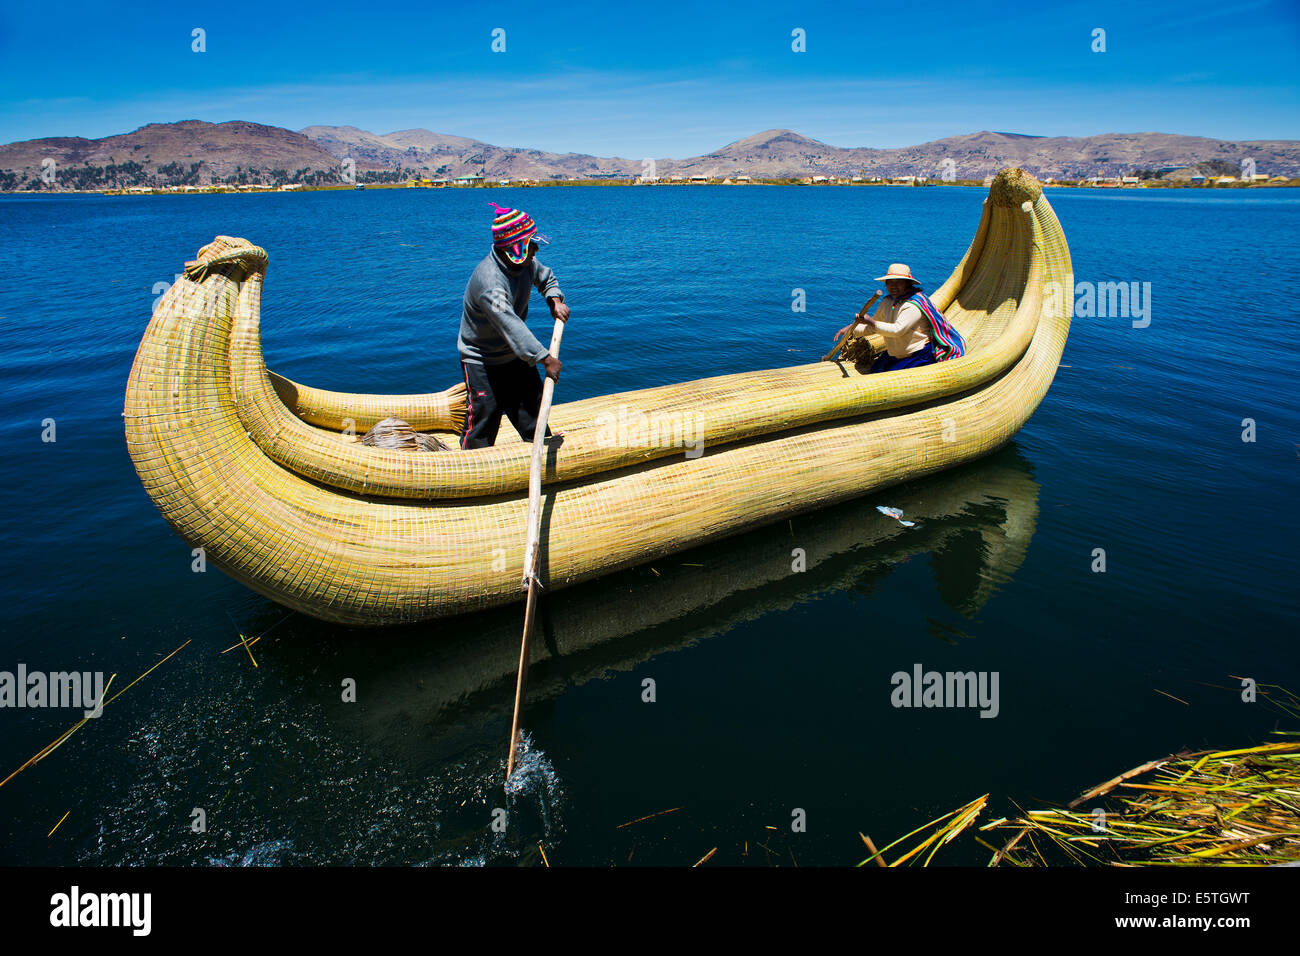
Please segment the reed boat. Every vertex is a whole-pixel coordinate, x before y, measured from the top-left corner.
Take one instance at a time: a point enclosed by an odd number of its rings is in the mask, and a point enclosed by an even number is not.
[[[156,307],[131,368],[123,410],[128,448],[145,490],[178,534],[234,579],[279,603],[320,619],[355,625],[391,625],[445,617],[520,600],[531,445],[509,439],[491,448],[424,452],[363,446],[356,435],[386,417],[399,417],[421,431],[454,432],[464,423],[464,386],[421,395],[350,394],[314,388],[279,377],[265,367],[260,340],[260,300],[268,254],[247,240],[221,236],[202,249]],[[731,374],[554,405],[550,424],[564,436],[548,442],[543,489],[541,582],[551,591],[981,457],[1009,442],[1037,407],[1053,379],[1068,334],[1070,258],[1062,228],[1035,178],[1012,168],[995,176],[967,252],[931,298],[968,341],[964,357],[921,368],[871,375],[842,361]]]

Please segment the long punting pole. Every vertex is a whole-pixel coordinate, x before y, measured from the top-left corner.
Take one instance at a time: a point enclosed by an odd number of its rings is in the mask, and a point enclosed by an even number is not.
[[[822,361],[832,361],[846,343],[851,336],[853,326],[861,322],[867,315],[872,307],[881,297],[882,293],[877,291],[869,301],[860,310],[854,322],[840,339],[832,350],[823,357]]]
[[[533,442],[529,482],[529,499],[527,537],[523,563],[522,585],[527,591],[526,607],[516,688],[509,754],[507,764],[507,782],[512,774],[517,754],[522,706],[525,695],[531,638],[534,623],[537,593],[541,586],[538,577],[540,554],[539,540],[541,480],[547,423],[554,393],[555,380],[547,376],[544,383]],[[553,358],[557,358],[565,321],[556,320],[549,352]]]

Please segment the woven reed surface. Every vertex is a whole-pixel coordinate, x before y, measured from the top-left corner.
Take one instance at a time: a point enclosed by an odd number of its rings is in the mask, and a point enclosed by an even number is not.
[[[466,385],[460,382],[443,392],[405,395],[362,394],[331,391],[300,384],[268,370],[268,376],[277,395],[286,407],[300,419],[317,426],[338,431],[346,429],[362,434],[387,417],[400,418],[418,431],[441,431],[458,432],[463,428],[466,417]]]
[[[723,445],[708,440],[702,457],[690,458],[673,448],[668,457],[610,474],[543,488],[542,579],[551,589],[650,560],[705,540],[851,497],[983,455],[1007,442],[1035,409],[1052,381],[1068,331],[1069,315],[1042,315],[1042,283],[1064,280],[1070,269],[1068,248],[1054,213],[1032,179],[1008,182],[1001,173],[970,253],[934,298],[971,342],[971,353],[960,361],[868,378],[827,363],[765,373],[747,373],[570,404],[571,420],[554,413],[557,427],[584,420],[613,399],[690,404],[744,396],[762,420],[784,430],[765,439],[740,436]],[[279,462],[294,461],[307,473],[318,464],[302,456],[294,442],[309,440],[336,482],[355,464],[358,447],[304,423],[283,406],[261,361],[257,327],[265,252],[221,236],[165,295],[145,333],[129,378],[124,412],[128,447],[147,492],[179,534],[235,579],[285,605],[330,621],[376,625],[428,619],[518,600],[527,498],[519,493],[431,502],[373,500],[368,473],[360,494],[324,488]],[[442,460],[480,495],[501,489],[513,446],[418,455],[363,448],[360,454],[422,462]],[[801,377],[789,407],[773,408],[767,393],[785,389],[791,376]],[[381,463],[393,476],[422,477],[395,462]]]

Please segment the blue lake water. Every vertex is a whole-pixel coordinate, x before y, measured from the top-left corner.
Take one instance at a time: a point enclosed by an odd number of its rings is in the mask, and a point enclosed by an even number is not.
[[[1150,282],[1150,325],[1126,317],[1076,317],[1054,386],[1013,443],[983,461],[544,598],[526,725],[531,749],[518,793],[500,789],[522,607],[388,631],[343,629],[288,612],[213,570],[202,575],[142,490],[126,451],[120,414],[127,373],[155,297],[213,235],[245,236],[270,252],[262,331],[268,367],[301,382],[348,391],[437,391],[460,380],[455,344],[463,284],[484,252],[492,201],[524,207],[556,241],[544,253],[573,307],[557,401],[817,358],[891,261],[904,261],[932,289],[948,275],[974,234],[984,189],[576,187],[163,197],[0,197],[6,280],[0,284],[0,412],[10,431],[2,472],[0,668],[116,672],[115,692],[185,641],[192,642],[44,760],[0,787],[0,864],[537,863],[541,843],[551,864],[689,865],[716,846],[719,865],[841,865],[863,858],[859,830],[884,843],[987,792],[992,818],[1038,800],[1061,802],[1134,764],[1183,748],[1249,745],[1280,725],[1276,711],[1240,700],[1240,677],[1298,690],[1296,507],[1300,420],[1295,396],[1300,320],[1286,302],[1300,279],[1300,196],[1294,191],[1048,191],[1071,246],[1076,282]],[[999,711],[893,708],[891,674],[914,668],[998,672]],[[79,719],[77,710],[0,709],[0,778],[17,768]],[[988,854],[968,841],[945,849],[936,862],[982,864]],[[896,505],[921,524],[906,530],[874,507]],[[806,547],[809,571],[790,575],[790,548]],[[236,642],[259,633],[256,669]],[[506,834],[489,828],[496,807],[510,811]],[[340,701],[342,679],[357,680],[357,703]],[[794,810],[806,811],[807,832],[791,832]],[[1106,573],[1092,571],[1095,548],[1106,550]],[[545,308],[534,300],[535,327],[545,337]],[[195,807],[206,812],[206,833],[191,828]],[[644,679],[655,680],[656,701],[642,701]]]

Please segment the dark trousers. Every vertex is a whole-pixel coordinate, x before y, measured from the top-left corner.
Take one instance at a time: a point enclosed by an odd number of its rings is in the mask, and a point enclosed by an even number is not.
[[[461,361],[467,389],[468,413],[460,447],[466,449],[489,447],[495,443],[503,412],[524,441],[533,441],[543,389],[542,376],[537,368],[517,359],[496,366]],[[548,427],[546,436],[552,435]]]

